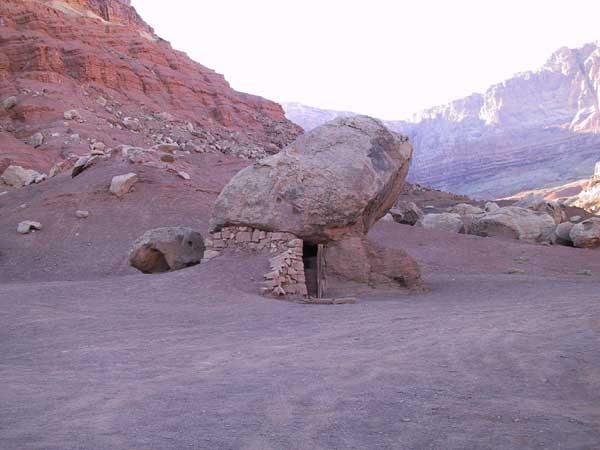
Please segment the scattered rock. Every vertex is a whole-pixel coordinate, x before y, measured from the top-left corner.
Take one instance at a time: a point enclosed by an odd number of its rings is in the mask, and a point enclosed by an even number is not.
[[[570,237],[575,247],[582,248],[595,248],[600,247],[600,218],[594,217],[577,224],[573,226],[570,233]]]
[[[41,223],[34,221],[23,221],[18,224],[17,228],[17,232],[20,234],[28,234],[33,231],[35,230],[39,230],[43,229]]]
[[[432,214],[427,214],[417,222],[416,226],[431,230],[437,230],[452,233],[465,233],[465,227],[460,215],[453,213],[430,213]]]
[[[569,221],[573,223],[577,223],[581,221],[582,219],[582,217],[577,215],[578,216],[573,216],[569,218]]]
[[[446,211],[449,213],[458,214],[462,216],[469,215],[475,215],[482,214],[486,211],[478,207],[468,204],[464,203],[460,203],[451,207]]]
[[[44,142],[44,135],[40,132],[38,132],[31,136],[28,141],[29,145],[34,146],[32,147],[37,148],[41,146]]]
[[[71,110],[65,111],[63,115],[65,120],[81,120],[82,118],[80,114],[77,109],[73,109]]]
[[[532,242],[550,242],[556,224],[553,218],[547,214],[518,207],[512,206],[508,206],[492,211],[474,219],[468,230],[470,234],[486,237],[503,237],[522,240]]]
[[[100,106],[105,107],[107,105],[107,101],[104,97],[100,96],[96,99],[96,101]]]
[[[46,176],[33,170],[23,168],[22,166],[11,165],[6,168],[1,177],[2,181],[8,185],[15,187],[22,187],[45,180]]]
[[[424,213],[414,202],[408,201],[398,201],[395,206],[395,207],[390,210],[389,213],[397,223],[411,225],[415,225],[420,219],[424,217]]]
[[[84,219],[88,218],[90,214],[89,211],[81,210],[77,210],[75,214],[77,218]]]
[[[2,100],[2,105],[5,110],[9,110],[16,106],[17,102],[17,97],[15,96],[10,96]]]
[[[303,135],[279,153],[263,159],[239,172],[225,187],[215,202],[210,229],[217,231],[226,226],[250,225],[256,228],[289,232],[301,238],[316,242],[340,237],[346,234],[366,233],[372,225],[387,213],[397,200],[403,186],[412,155],[412,148],[407,138],[390,131],[379,121],[365,116],[337,118]]]
[[[97,150],[102,152],[103,153],[106,149],[106,145],[102,142],[93,142],[90,147],[92,151],[96,151]]]
[[[163,112],[155,114],[155,116],[157,119],[169,122],[174,121],[175,119],[173,115],[167,112]]]
[[[123,120],[123,125],[128,129],[132,131],[140,131],[142,127],[141,126],[140,121],[136,118],[125,117]]]
[[[191,180],[191,176],[187,173],[183,171],[179,171],[178,173],[177,171],[177,175],[181,178],[185,180]]]
[[[129,254],[129,263],[137,269],[145,273],[157,273],[182,269],[200,263],[203,258],[205,249],[203,237],[198,233],[189,228],[181,227],[166,227],[149,230],[134,242]]]
[[[525,270],[517,268],[509,268],[503,273],[508,274],[524,274],[526,273]]]
[[[195,131],[194,125],[190,122],[189,121],[186,125],[186,128],[189,133],[194,133]]]
[[[113,177],[111,183],[110,188],[110,192],[117,197],[121,197],[128,193],[131,189],[137,182],[138,178],[137,174],[133,173],[129,173],[122,175]]]
[[[75,163],[72,170],[71,174],[72,178],[77,177],[80,173],[94,165],[99,161],[99,157],[97,156],[86,155],[79,158]]]

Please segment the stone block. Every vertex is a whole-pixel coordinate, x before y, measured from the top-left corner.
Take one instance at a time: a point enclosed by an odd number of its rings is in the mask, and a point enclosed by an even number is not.
[[[244,243],[245,242],[250,242],[251,240],[251,233],[247,231],[241,231],[237,233],[236,238],[236,242]]]

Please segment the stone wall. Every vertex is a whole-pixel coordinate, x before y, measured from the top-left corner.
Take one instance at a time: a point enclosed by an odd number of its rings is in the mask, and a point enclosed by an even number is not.
[[[227,249],[242,249],[250,251],[267,252],[274,255],[269,259],[271,271],[264,275],[265,280],[260,293],[270,296],[307,296],[307,291],[303,260],[303,241],[291,233],[279,232],[269,232],[244,226],[237,227],[224,227],[221,231],[212,233],[209,239],[205,240],[205,249],[203,263],[218,256]]]

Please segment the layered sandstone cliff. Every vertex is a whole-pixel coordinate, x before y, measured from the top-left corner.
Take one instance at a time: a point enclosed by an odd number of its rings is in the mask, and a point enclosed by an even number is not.
[[[87,148],[90,140],[102,140],[108,145],[117,143],[146,146],[158,143],[167,136],[183,144],[192,141],[196,146],[212,145],[221,150],[242,153],[248,148],[250,154],[275,152],[296,137],[301,130],[285,118],[282,108],[274,102],[233,90],[221,75],[195,62],[154,34],[154,30],[142,20],[127,0],[3,0],[0,4],[0,101],[14,97],[14,104],[7,108],[0,107],[0,131],[3,135],[2,155],[17,154],[13,159],[37,160],[38,165],[47,165],[44,160],[52,160],[69,151]],[[41,131],[44,141],[39,150],[46,151],[46,158],[36,158],[37,153],[26,155],[17,148]],[[80,114],[77,120],[66,122],[64,112],[75,109]]]
[[[562,48],[553,54],[544,66],[535,71],[526,72],[491,87],[484,94],[477,94],[416,114],[407,121],[387,122],[389,127],[409,135],[415,147],[415,156],[411,174],[413,180],[442,189],[475,196],[502,196],[529,189],[562,184],[586,177],[597,158],[600,150],[600,43],[596,42],[577,49]],[[330,117],[331,113],[313,109],[306,113],[300,108],[290,105],[287,116],[301,125],[317,123],[319,117]]]

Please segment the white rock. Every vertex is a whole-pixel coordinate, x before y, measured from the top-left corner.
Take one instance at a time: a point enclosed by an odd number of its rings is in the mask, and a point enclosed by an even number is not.
[[[28,143],[35,148],[37,148],[41,146],[44,142],[44,135],[40,132],[38,132],[33,135],[29,138]]]
[[[497,210],[500,208],[498,204],[494,202],[487,202],[484,207],[485,211],[488,212],[492,212]]]
[[[113,177],[111,183],[110,188],[110,192],[116,196],[121,197],[128,193],[131,189],[137,182],[138,178],[137,174],[133,173],[129,173],[127,174]]]
[[[125,117],[123,120],[123,125],[128,129],[132,131],[140,131],[141,129],[141,125],[138,119],[136,118]]]
[[[39,230],[43,229],[41,223],[33,221],[24,221],[20,223],[19,223],[17,227],[17,232],[20,234],[27,234],[34,230]]]
[[[179,177],[185,180],[191,180],[191,176],[186,172],[183,171],[179,171],[177,174]]]
[[[38,182],[43,181],[43,175],[33,170],[25,169],[21,166],[11,165],[4,171],[1,177],[2,181],[7,184],[14,187],[21,187],[29,185]]]
[[[72,109],[72,110],[65,111],[63,115],[65,120],[81,120],[82,118],[80,114],[76,109]]]
[[[13,108],[17,103],[17,97],[15,96],[9,96],[2,101],[2,105],[5,110],[8,110]]]
[[[77,218],[84,219],[88,218],[90,214],[89,211],[81,210],[77,210],[75,214]]]

